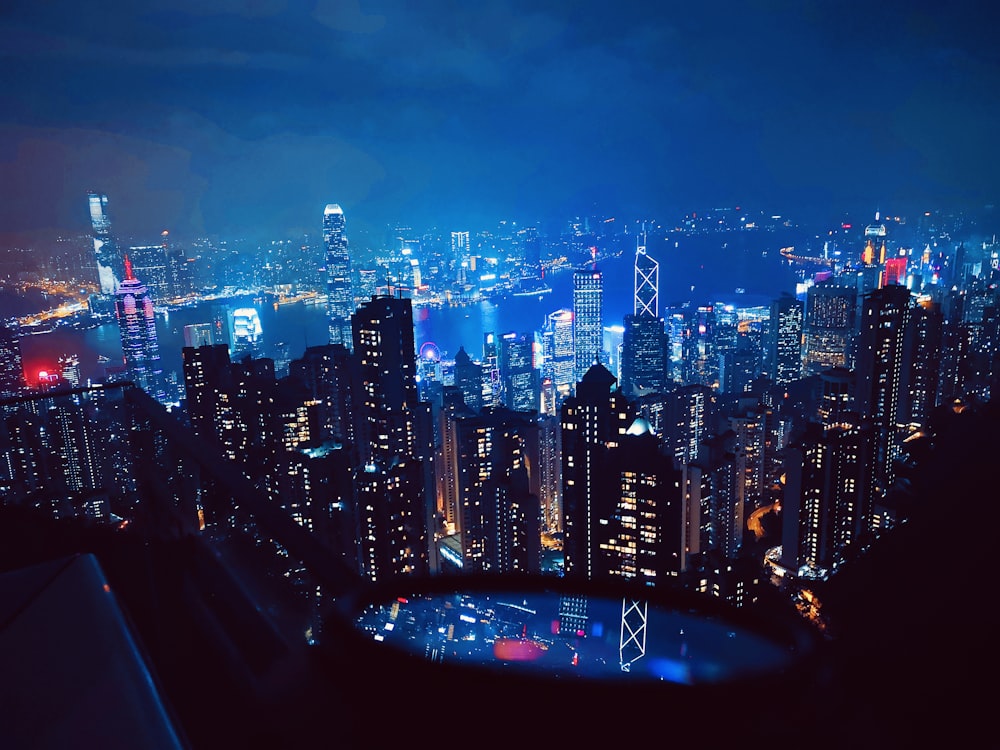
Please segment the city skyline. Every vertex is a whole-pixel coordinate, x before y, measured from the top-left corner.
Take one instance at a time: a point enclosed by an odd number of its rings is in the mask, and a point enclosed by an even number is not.
[[[72,3],[14,3],[0,20],[7,102],[0,127],[7,148],[0,169],[10,193],[0,209],[0,234],[87,228],[77,195],[91,190],[114,197],[112,220],[121,237],[169,230],[173,235],[320,232],[315,215],[330,201],[341,204],[359,241],[371,229],[430,216],[449,229],[515,215],[529,223],[553,215],[586,215],[596,206],[609,215],[653,216],[682,206],[758,204],[803,214],[915,210],[993,204],[1000,155],[990,136],[997,119],[998,59],[976,4],[887,3],[876,7],[764,2],[738,7],[619,6],[611,17],[596,3],[575,7],[571,16],[557,4],[481,4],[469,9],[433,5],[414,10],[389,2],[316,4],[311,10],[274,3],[227,3],[210,10],[184,2],[114,3],[100,16]]]

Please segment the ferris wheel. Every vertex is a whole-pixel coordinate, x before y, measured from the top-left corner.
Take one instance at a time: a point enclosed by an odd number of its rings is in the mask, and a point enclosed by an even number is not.
[[[422,360],[436,363],[441,361],[441,353],[439,347],[434,342],[428,341],[421,346],[419,350],[419,358]]]

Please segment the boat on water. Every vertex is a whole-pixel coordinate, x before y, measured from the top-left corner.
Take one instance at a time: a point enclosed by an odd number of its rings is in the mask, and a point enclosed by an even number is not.
[[[513,288],[510,293],[515,297],[527,297],[542,296],[552,292],[552,287],[539,280],[531,280],[521,279]]]

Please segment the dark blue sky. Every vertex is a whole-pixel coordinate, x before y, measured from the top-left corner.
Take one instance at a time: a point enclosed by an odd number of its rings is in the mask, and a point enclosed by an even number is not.
[[[202,234],[318,232],[325,203],[341,203],[352,229],[398,221],[453,230],[508,217],[526,222],[587,212],[662,219],[667,212],[739,204],[788,213],[897,212],[994,203],[1000,171],[1000,56],[990,4],[967,2],[646,2],[323,0],[314,3],[273,0],[4,0],[0,19],[0,233],[87,228],[86,191],[107,192],[114,226],[119,234],[154,237],[165,228],[178,237]]]

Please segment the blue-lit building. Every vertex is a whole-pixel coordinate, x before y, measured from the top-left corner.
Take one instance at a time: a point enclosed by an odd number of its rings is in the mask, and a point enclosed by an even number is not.
[[[125,277],[119,285],[115,294],[117,318],[121,340],[122,351],[129,378],[150,395],[162,403],[166,398],[156,327],[156,320],[152,298],[146,286],[134,276],[130,260],[125,257]]]
[[[351,316],[355,308],[350,258],[345,230],[346,222],[343,211],[338,204],[329,204],[325,207],[323,221],[323,233],[325,249],[328,324],[329,328],[329,343],[351,346]]]

